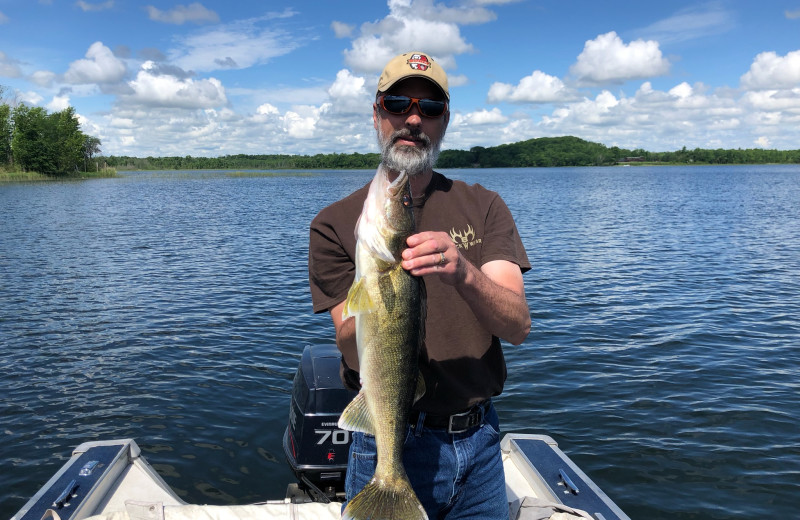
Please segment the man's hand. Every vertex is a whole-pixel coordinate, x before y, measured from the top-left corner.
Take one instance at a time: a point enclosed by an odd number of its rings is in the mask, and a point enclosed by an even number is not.
[[[445,284],[456,285],[464,281],[466,274],[466,268],[464,264],[468,263],[460,254],[455,244],[446,232],[424,232],[408,237],[407,242],[408,248],[402,252],[402,267],[415,276],[438,275]]]
[[[516,345],[524,341],[530,331],[531,321],[525,294],[521,270],[517,264],[504,260],[491,261],[478,268],[463,257],[453,241],[446,232],[423,232],[410,236],[407,240],[408,248],[402,252],[402,266],[415,276],[438,275],[443,282],[454,287],[470,307],[476,317],[486,329],[494,335]]]

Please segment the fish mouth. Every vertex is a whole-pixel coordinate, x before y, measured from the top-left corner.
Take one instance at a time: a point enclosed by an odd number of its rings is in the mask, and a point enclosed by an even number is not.
[[[396,197],[397,195],[408,181],[409,176],[406,170],[402,170],[391,184],[388,186],[387,191],[391,197]]]

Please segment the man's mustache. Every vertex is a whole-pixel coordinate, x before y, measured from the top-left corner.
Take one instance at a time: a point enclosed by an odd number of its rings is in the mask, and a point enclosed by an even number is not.
[[[403,128],[393,132],[390,139],[393,144],[400,139],[407,139],[416,140],[422,142],[425,146],[427,148],[431,146],[431,140],[424,132],[420,131],[412,131],[407,128]]]

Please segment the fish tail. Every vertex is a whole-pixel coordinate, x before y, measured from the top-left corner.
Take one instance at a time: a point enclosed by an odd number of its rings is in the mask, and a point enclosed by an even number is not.
[[[397,479],[392,482],[380,481],[375,477],[350,501],[342,514],[342,520],[428,520],[427,514],[419,501],[410,484],[406,479]]]

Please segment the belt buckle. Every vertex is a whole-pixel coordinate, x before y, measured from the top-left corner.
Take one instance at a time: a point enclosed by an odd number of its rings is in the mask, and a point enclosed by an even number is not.
[[[482,424],[484,417],[484,410],[482,406],[474,406],[474,407],[464,412],[453,414],[449,417],[447,431],[449,434],[458,433],[462,433],[473,427]],[[460,418],[462,417],[467,417],[467,423],[465,427],[456,429],[453,424],[454,418]]]

